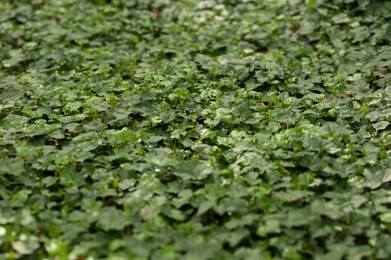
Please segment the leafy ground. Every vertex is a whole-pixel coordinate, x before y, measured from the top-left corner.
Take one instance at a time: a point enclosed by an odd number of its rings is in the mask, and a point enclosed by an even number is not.
[[[391,2],[363,0],[210,0],[206,1],[134,0],[61,0],[0,0],[0,259],[7,259],[260,259],[391,259]]]

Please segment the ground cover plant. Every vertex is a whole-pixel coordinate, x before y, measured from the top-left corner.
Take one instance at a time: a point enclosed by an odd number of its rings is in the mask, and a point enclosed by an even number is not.
[[[1,0],[0,9],[0,259],[11,259],[271,259],[390,259],[391,255],[391,5],[390,1],[350,0],[210,0],[206,1],[184,0],[84,0]]]

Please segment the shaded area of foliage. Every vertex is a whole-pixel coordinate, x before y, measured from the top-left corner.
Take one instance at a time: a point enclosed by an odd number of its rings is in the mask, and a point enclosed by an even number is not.
[[[274,259],[391,259],[391,140],[390,136],[391,106],[391,5],[389,1],[349,0],[280,0],[276,1],[226,0],[192,1],[148,0],[130,1],[118,0],[62,1],[40,0],[2,1],[0,7],[0,258],[15,259]]]

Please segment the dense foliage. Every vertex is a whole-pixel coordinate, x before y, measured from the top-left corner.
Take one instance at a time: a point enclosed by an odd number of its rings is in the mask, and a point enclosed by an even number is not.
[[[7,259],[281,259],[391,259],[391,2],[366,0],[178,0],[61,0],[0,0],[0,259]]]

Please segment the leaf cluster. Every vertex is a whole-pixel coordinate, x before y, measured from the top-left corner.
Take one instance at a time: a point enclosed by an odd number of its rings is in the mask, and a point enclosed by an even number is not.
[[[391,6],[388,1],[350,0],[277,0],[130,1],[120,0],[61,1],[41,0],[2,0],[0,8],[0,259],[345,259],[389,259],[391,255],[391,137],[391,23]]]

